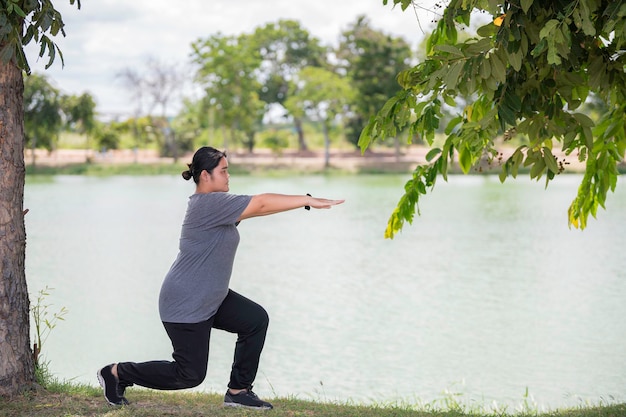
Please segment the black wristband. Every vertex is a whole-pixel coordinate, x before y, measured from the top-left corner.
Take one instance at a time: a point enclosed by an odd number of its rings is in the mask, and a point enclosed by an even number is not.
[[[311,208],[310,206],[306,205],[304,207],[306,210],[310,210]],[[305,195],[310,196],[312,195],[308,193]]]

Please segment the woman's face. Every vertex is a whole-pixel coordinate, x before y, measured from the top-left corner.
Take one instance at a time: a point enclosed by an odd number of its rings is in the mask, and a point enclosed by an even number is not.
[[[212,191],[216,191],[229,192],[229,183],[228,162],[226,157],[222,157],[218,165],[213,170],[211,174],[209,174],[209,183],[210,181]]]

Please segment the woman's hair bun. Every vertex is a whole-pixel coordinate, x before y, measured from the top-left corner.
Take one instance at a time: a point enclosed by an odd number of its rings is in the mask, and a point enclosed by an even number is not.
[[[198,183],[200,179],[200,172],[207,171],[210,175],[214,168],[218,166],[222,158],[226,158],[226,153],[211,147],[206,146],[200,148],[194,153],[191,164],[187,164],[189,170],[182,172],[182,175],[185,180],[194,179],[194,182]]]

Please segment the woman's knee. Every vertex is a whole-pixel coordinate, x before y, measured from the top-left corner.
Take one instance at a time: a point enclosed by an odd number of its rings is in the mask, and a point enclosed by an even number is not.
[[[259,312],[257,316],[256,315],[258,322],[258,327],[267,330],[267,329],[269,325],[269,315],[267,312],[263,307],[259,306]]]
[[[192,388],[196,387],[201,384],[204,380],[206,376],[206,371],[196,370],[185,370],[179,373],[178,382],[181,389]]]

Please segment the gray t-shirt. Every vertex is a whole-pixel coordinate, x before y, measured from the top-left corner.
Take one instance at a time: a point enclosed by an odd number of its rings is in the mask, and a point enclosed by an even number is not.
[[[237,220],[250,202],[251,196],[245,195],[236,195],[223,192],[213,192],[204,194],[194,194],[190,196],[186,213],[181,232],[178,255],[166,276],[162,285],[159,300],[160,317],[163,322],[182,323],[198,323],[206,320],[214,315],[227,294],[235,255],[239,241],[239,234],[236,227]]]

